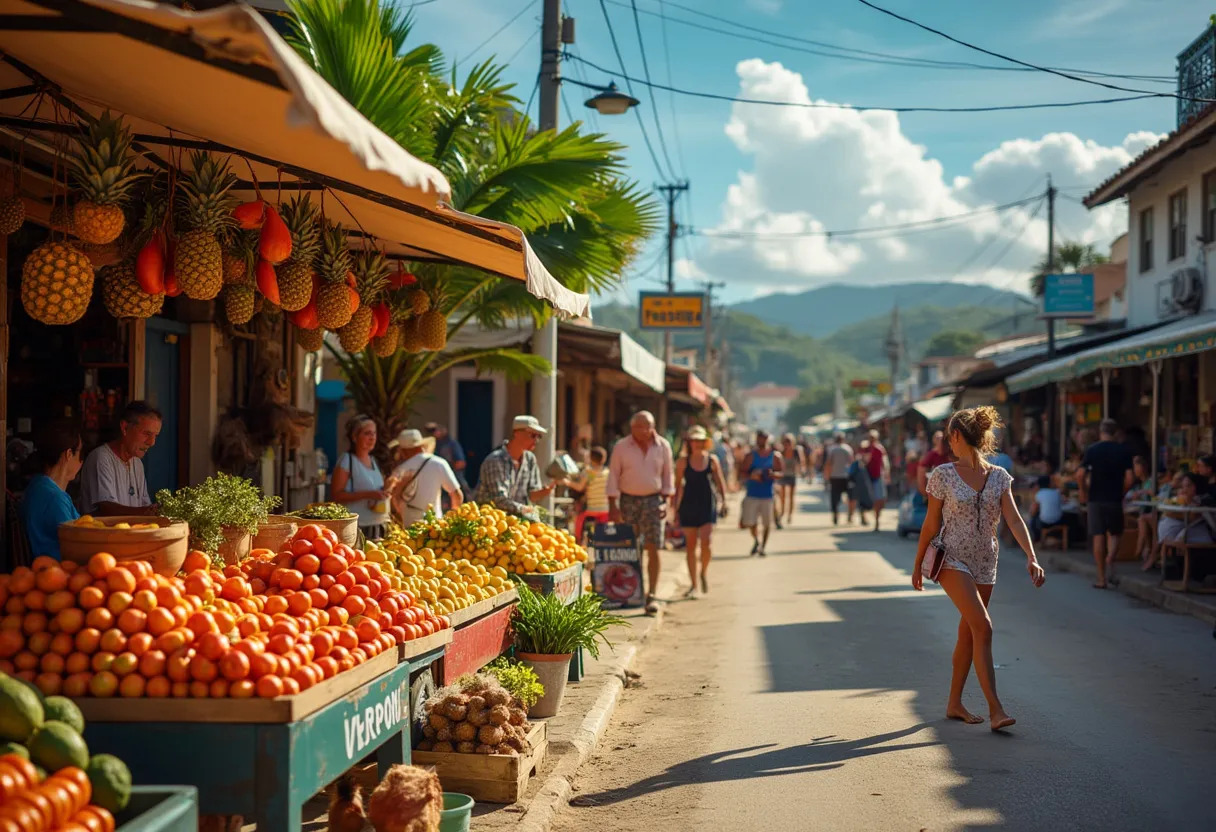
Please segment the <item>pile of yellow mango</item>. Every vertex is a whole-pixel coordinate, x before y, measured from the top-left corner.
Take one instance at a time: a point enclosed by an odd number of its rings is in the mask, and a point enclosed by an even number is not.
[[[388,575],[393,588],[410,592],[436,614],[448,615],[513,588],[506,569],[496,566],[488,569],[482,564],[474,564],[463,558],[450,560],[437,554],[433,549],[426,547],[415,550],[406,542],[387,540],[379,543],[368,541],[365,553],[368,560],[379,563],[382,572]]]

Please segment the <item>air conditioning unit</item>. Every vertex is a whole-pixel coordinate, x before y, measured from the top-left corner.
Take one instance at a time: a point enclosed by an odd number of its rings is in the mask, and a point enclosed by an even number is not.
[[[1204,281],[1201,272],[1196,268],[1189,267],[1176,270],[1172,275],[1169,297],[1169,301],[1173,311],[1199,312],[1203,305]]]

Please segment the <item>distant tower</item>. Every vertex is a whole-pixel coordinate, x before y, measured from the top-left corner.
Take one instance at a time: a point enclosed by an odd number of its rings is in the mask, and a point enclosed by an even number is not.
[[[891,396],[888,400],[893,401],[899,374],[904,363],[905,343],[900,322],[898,306],[894,306],[892,312],[891,319],[885,345],[885,353],[888,359],[890,371]]]

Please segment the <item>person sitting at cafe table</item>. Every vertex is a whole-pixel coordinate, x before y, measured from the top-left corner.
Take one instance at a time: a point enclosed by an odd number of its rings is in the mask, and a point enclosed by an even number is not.
[[[1207,517],[1201,512],[1172,512],[1163,506],[1161,518],[1158,523],[1158,543],[1183,541],[1190,543],[1213,543],[1213,538]],[[1175,504],[1183,506],[1201,506],[1199,490],[1204,484],[1203,476],[1193,473],[1184,475],[1172,500]]]
[[[60,560],[58,525],[78,519],[79,515],[65,489],[82,467],[82,440],[79,424],[65,420],[48,424],[36,438],[35,451],[41,473],[33,477],[23,493],[18,507],[33,556],[45,555]]]
[[[101,515],[155,515],[157,511],[150,498],[142,459],[155,444],[162,427],[163,418],[160,412],[145,401],[131,401],[124,409],[119,420],[119,436],[93,450],[85,460],[81,476],[80,508],[84,514]]]

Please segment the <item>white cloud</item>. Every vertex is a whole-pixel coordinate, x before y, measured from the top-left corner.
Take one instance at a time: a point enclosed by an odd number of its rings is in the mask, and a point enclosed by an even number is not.
[[[783,0],[747,0],[747,5],[751,8],[764,14],[771,15],[775,15],[781,11],[783,7]]]
[[[1032,220],[1033,205],[979,216],[967,222],[892,236],[794,236],[798,232],[819,232],[906,223],[975,211],[1043,192],[1049,171],[1064,194],[1057,202],[1057,238],[1092,243],[1102,250],[1127,227],[1125,210],[1118,205],[1090,212],[1075,201],[1089,187],[1105,179],[1161,137],[1145,132],[1129,134],[1120,145],[1106,146],[1065,132],[1007,140],[977,159],[968,175],[947,179],[942,165],[903,133],[897,114],[881,111],[786,108],[735,104],[724,133],[751,162],[727,190],[714,232],[725,235],[708,239],[690,268],[757,292],[800,289],[841,280],[878,283],[952,279],[1025,289],[1029,270],[1046,249],[1045,210]],[[801,76],[776,63],[753,59],[738,63],[741,96],[799,102],[813,100]],[[730,237],[741,232],[764,236]]]

